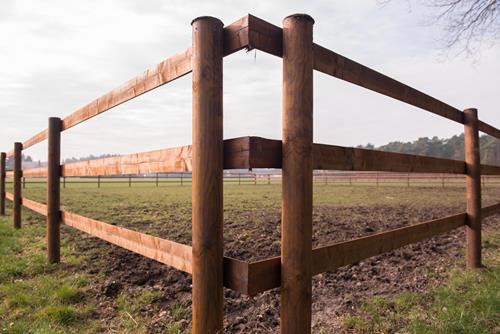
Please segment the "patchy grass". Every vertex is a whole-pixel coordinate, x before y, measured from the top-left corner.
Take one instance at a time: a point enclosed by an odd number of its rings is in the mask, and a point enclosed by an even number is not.
[[[51,265],[46,262],[43,218],[27,210],[23,210],[23,228],[19,231],[12,229],[10,219],[0,217],[0,332],[5,333],[92,333],[96,332],[149,333],[151,322],[162,320],[166,333],[176,334],[190,331],[186,321],[190,316],[189,305],[176,301],[163,304],[165,297],[151,287],[138,287],[122,291],[115,297],[108,297],[104,303],[96,296],[103,293],[95,288],[102,285],[106,278],[97,273],[87,274],[91,256],[101,256],[99,248],[89,249],[84,253],[78,252],[74,244],[75,236],[82,238],[79,232],[63,226],[61,245],[63,264]],[[499,234],[490,233],[483,243],[489,270],[470,274],[451,272],[447,277],[448,284],[428,294],[404,293],[393,299],[376,298],[366,304],[358,314],[344,319],[344,331],[356,333],[491,333],[499,330],[499,273],[497,269],[500,239]],[[151,184],[134,184],[131,190],[126,184],[105,184],[98,190],[95,184],[68,185],[62,192],[62,202],[65,209],[113,224],[121,225],[140,231],[184,243],[190,244],[190,226],[186,224],[191,217],[191,188],[189,184],[184,186],[162,185],[158,188]],[[405,205],[460,208],[464,206],[465,195],[462,187],[420,187],[380,186],[316,185],[314,189],[314,205],[334,208],[342,206]],[[281,186],[277,184],[243,185],[225,184],[224,202],[226,222],[231,221],[231,228],[225,227],[225,236],[240,241],[253,239],[246,226],[259,225],[266,216],[258,215],[261,211],[274,210],[278,218],[281,199]],[[45,191],[44,185],[28,183],[23,193],[27,197],[44,203]],[[487,188],[482,195],[485,205],[498,201],[498,189]],[[364,213],[351,210],[349,216],[362,221]],[[151,304],[164,305],[162,316]],[[319,333],[328,333],[329,329],[324,328]],[[279,231],[280,227],[278,222],[275,227]],[[274,241],[279,245],[279,237]]]
[[[484,262],[487,268],[473,272],[466,272],[455,270],[448,273],[445,284],[426,294],[403,293],[392,299],[387,299],[380,297],[375,297],[364,305],[359,314],[345,318],[343,324],[345,330],[352,333],[397,333],[430,334],[438,333],[447,334],[477,334],[500,333],[500,231],[486,231],[484,243]]]

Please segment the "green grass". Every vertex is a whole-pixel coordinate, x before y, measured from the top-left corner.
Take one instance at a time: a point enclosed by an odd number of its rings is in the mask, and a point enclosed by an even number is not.
[[[500,261],[500,233],[496,231],[491,231],[486,234],[484,245],[484,250],[486,269],[473,272],[466,272],[455,270],[448,272],[446,281],[443,285],[432,291],[424,294],[410,293],[403,293],[392,299],[387,299],[380,297],[375,297],[364,305],[358,315],[346,317],[343,322],[344,329],[352,333],[400,333],[423,334],[479,334],[500,333]]]
[[[99,255],[99,249],[91,249],[84,253],[77,252],[73,241],[80,233],[64,226],[62,232],[62,264],[52,266],[46,262],[43,218],[23,208],[23,226],[21,230],[11,228],[11,219],[0,217],[0,333],[92,333],[102,331],[125,333],[148,333],[147,324],[155,314],[148,313],[148,306],[157,302],[162,296],[150,289],[140,287],[122,292],[113,300],[109,301],[109,316],[104,323],[97,314],[103,310],[94,297],[102,291],[92,290],[107,279],[98,274],[89,276],[81,269],[90,262],[88,256]],[[431,293],[423,295],[406,293],[390,300],[376,298],[365,305],[360,313],[344,319],[345,331],[365,333],[482,333],[498,331],[499,272],[495,267],[500,260],[490,255],[499,253],[500,236],[491,234],[485,239],[484,250],[491,270],[473,274],[455,272],[449,273],[448,284]],[[125,184],[104,184],[99,190],[94,183],[68,186],[62,192],[62,205],[67,210],[109,223],[121,225],[150,234],[189,244],[191,208],[191,187],[174,185],[134,184],[131,189]],[[410,205],[424,208],[430,206],[464,207],[465,196],[463,187],[404,187],[386,185],[382,187],[316,184],[314,188],[314,205],[334,208],[338,206]],[[258,226],[266,217],[258,214],[265,211],[273,211],[278,218],[281,201],[281,184],[240,185],[226,183],[224,192],[225,219],[241,229],[225,229],[225,236],[240,240],[250,238],[245,228],[251,224]],[[180,303],[166,305],[167,333],[182,333],[184,319],[189,318],[188,306]],[[46,188],[41,184],[28,184],[22,195],[44,203]],[[498,202],[499,190],[491,187],[482,192],[485,204]],[[361,215],[353,210],[350,215]]]

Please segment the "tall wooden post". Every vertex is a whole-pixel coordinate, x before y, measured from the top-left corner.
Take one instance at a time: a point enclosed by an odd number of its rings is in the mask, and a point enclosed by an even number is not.
[[[6,168],[6,153],[1,151],[0,156],[0,215],[5,215],[5,188]]]
[[[14,145],[14,165],[13,188],[13,219],[15,229],[21,229],[21,189],[22,167],[22,143],[16,142]]]
[[[193,36],[192,75],[192,105],[193,121],[192,125],[193,141],[192,166],[192,281],[192,334],[209,334],[222,333],[223,329],[223,109],[222,94],[223,80],[222,76],[223,38],[223,23],[214,17],[200,17],[192,21]]]
[[[283,22],[283,127],[282,131],[283,145],[282,169],[283,173],[282,193],[281,282],[281,333],[290,333],[305,334],[311,332],[312,260],[312,233],[313,169],[312,149],[313,139],[313,64],[312,41],[314,20],[309,15],[297,14],[286,17]]]
[[[48,261],[51,263],[60,263],[60,222],[61,218],[60,213],[60,180],[61,174],[60,161],[61,133],[62,123],[60,118],[53,117],[49,118],[48,135],[48,161],[47,184],[47,247]]]
[[[464,137],[466,170],[467,218],[466,234],[467,252],[467,269],[475,269],[481,267],[481,191],[480,168],[479,138],[477,109],[471,108],[464,110]]]

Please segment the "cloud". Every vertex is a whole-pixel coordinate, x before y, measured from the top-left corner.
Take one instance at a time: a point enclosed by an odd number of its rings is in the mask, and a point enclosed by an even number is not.
[[[315,41],[333,50],[419,88],[456,106],[477,105],[485,120],[497,125],[500,121],[495,110],[496,88],[500,85],[498,75],[498,48],[487,51],[481,61],[475,65],[463,60],[440,62],[436,54],[436,28],[421,26],[420,21],[426,11],[400,4],[382,7],[372,0],[354,1],[264,1],[248,3],[224,0],[215,2],[182,0],[162,1],[113,0],[76,2],[54,0],[41,2],[33,0],[3,1],[0,5],[0,113],[2,119],[1,148],[8,151],[14,141],[22,141],[46,127],[48,116],[65,116],[170,56],[184,50],[191,45],[191,19],[201,15],[214,15],[228,25],[249,12],[279,26],[285,16],[295,12],[307,12],[315,18]],[[107,112],[64,133],[63,138],[63,157],[80,156],[90,154],[135,152],[191,143],[191,78],[187,76]],[[405,104],[324,75],[315,73],[315,140],[331,144],[354,145],[368,143],[382,144],[390,140],[408,140],[427,135],[447,136],[462,131],[461,126]],[[281,60],[261,52],[242,51],[224,60],[224,132],[226,138],[249,135],[281,138]],[[46,155],[46,145],[37,145],[26,152],[43,161]]]

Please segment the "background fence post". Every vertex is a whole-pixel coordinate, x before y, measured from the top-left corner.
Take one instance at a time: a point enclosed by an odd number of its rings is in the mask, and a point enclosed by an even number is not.
[[[132,177],[130,174],[128,179],[129,187],[131,187],[132,181]]]
[[[97,177],[97,183],[99,189],[100,187],[100,176]]]
[[[310,16],[302,14],[287,16],[283,21],[283,156],[282,169],[283,175],[282,192],[281,281],[281,333],[288,333],[306,334],[311,332],[312,268],[312,235],[313,165],[312,154],[313,132],[313,64],[312,41],[314,20]]]
[[[49,118],[48,135],[48,150],[47,195],[47,247],[48,261],[51,263],[60,263],[60,222],[61,218],[60,209],[60,188],[61,168],[60,163],[61,133],[62,123],[60,118],[53,117]]]
[[[467,251],[467,269],[475,269],[481,267],[481,196],[480,163],[479,143],[478,122],[477,109],[472,108],[464,110],[464,145],[466,169],[467,217],[466,235]]]
[[[24,177],[22,177],[22,188],[25,189],[26,187],[26,178]]]
[[[14,226],[17,230],[21,228],[21,189],[22,167],[22,143],[16,142],[14,145],[14,161],[13,194],[13,218]]]
[[[159,185],[159,176],[157,172],[156,175],[156,180],[155,178],[156,183],[156,187],[160,186]]]
[[[192,77],[193,146],[192,161],[192,269],[192,334],[214,334],[223,332],[223,114],[222,91],[223,25],[220,20],[210,17],[200,17],[192,21],[193,34]]]
[[[66,188],[66,178],[64,175],[63,180],[63,188]]]
[[[5,215],[5,188],[6,168],[6,153],[1,151],[0,156],[0,215]]]

